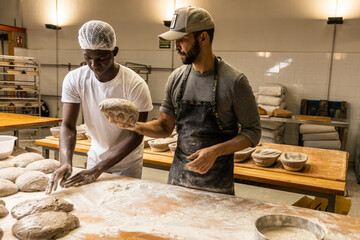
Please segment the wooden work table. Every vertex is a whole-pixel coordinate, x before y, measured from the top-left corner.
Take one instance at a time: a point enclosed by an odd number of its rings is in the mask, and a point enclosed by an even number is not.
[[[15,136],[18,137],[18,141],[17,139],[16,144],[18,147],[19,136],[19,130],[31,127],[49,127],[56,126],[63,120],[59,118],[40,117],[38,116],[25,115],[21,114],[6,113],[0,112],[0,131],[14,131]]]
[[[61,188],[50,195],[62,198],[74,204],[74,209],[71,213],[80,219],[80,227],[69,233],[64,239],[70,240],[121,239],[156,240],[185,239],[197,240],[210,239],[255,239],[255,222],[257,218],[270,214],[284,214],[302,217],[317,223],[324,228],[326,235],[325,240],[360,240],[360,218],[351,217],[337,214],[278,204],[271,204],[249,199],[228,195],[208,192],[181,187],[113,175],[104,173],[95,183],[66,189]],[[19,192],[13,195],[1,198],[6,202],[6,207],[9,211],[17,204],[28,199],[38,199],[47,197],[44,192]],[[12,234],[11,229],[16,220],[10,214],[0,220],[0,225],[4,232],[3,239],[12,240],[16,239]],[[74,168],[74,174],[82,169]]]
[[[251,159],[245,161],[240,163],[234,163],[234,177],[237,182],[265,187],[281,190],[328,198],[328,211],[334,212],[335,206],[336,195],[344,196],[345,191],[346,177],[349,154],[343,151],[329,150],[271,143],[262,143],[262,146],[257,146],[257,148],[269,148],[281,150],[283,152],[299,152],[308,154],[308,160],[303,169],[299,172],[293,172],[285,170],[278,159],[270,168],[259,167],[255,165]],[[162,152],[154,152],[149,148],[145,148],[143,158],[144,166],[154,167],[164,169],[169,169],[172,163],[173,155],[170,151]],[[46,139],[36,140],[35,143],[43,147],[43,156],[49,158],[49,150],[53,150],[57,153],[59,146],[58,139],[51,137],[47,137]],[[74,151],[85,156],[89,149],[91,144],[89,140],[78,140]]]

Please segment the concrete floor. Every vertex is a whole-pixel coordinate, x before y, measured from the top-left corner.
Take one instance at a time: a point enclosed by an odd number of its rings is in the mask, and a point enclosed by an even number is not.
[[[260,187],[237,183],[235,183],[235,194],[240,197],[254,199],[266,202],[281,204],[291,205],[304,196],[304,195]],[[346,198],[351,199],[352,205],[348,216],[360,217],[360,184],[357,184],[353,164],[350,162],[347,175],[346,186],[347,193]],[[168,171],[145,167],[143,169],[142,179],[167,184]],[[39,137],[38,134],[31,131],[22,131],[21,136],[22,141],[20,143],[20,147],[30,147],[41,151],[41,148],[36,146],[33,142],[34,139],[50,135],[49,131],[45,129]],[[87,157],[76,155],[74,157],[74,166],[77,167],[83,168]],[[6,132],[2,132],[1,135],[6,134]],[[314,198],[312,195],[308,197]]]

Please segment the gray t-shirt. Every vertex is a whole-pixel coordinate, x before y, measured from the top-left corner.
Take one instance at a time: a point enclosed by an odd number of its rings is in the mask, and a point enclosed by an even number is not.
[[[241,133],[249,138],[255,147],[258,143],[261,135],[260,118],[258,113],[257,106],[251,87],[245,75],[237,70],[222,60],[219,63],[219,76],[216,99],[217,109],[221,124],[225,131],[238,128],[238,123],[241,127]],[[187,81],[183,100],[190,100],[211,101],[212,92],[214,81],[214,71],[202,73],[197,72],[192,68]],[[165,97],[160,108],[160,111],[172,117],[176,118],[174,110],[177,105],[176,100],[186,69],[189,65],[183,65],[172,72],[166,85],[165,92]]]

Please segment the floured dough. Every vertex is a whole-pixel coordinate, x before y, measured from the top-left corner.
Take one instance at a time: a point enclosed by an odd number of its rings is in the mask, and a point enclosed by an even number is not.
[[[5,179],[9,180],[13,182],[17,179],[17,177],[21,175],[27,171],[28,171],[27,169],[15,167],[8,167],[10,168],[5,168],[0,170],[0,179]]]
[[[28,171],[21,175],[17,178],[15,183],[20,191],[25,192],[45,191],[46,188],[49,180],[48,176],[42,172],[38,171]]]
[[[5,207],[5,202],[4,201],[0,199],[0,205],[4,205]]]
[[[34,199],[25,201],[18,204],[14,206],[11,210],[11,215],[15,218],[19,220],[20,219],[31,214],[43,212],[48,211],[58,211],[69,212],[73,210],[73,204],[70,203],[60,198],[56,197],[47,197],[49,198],[39,199]]]
[[[20,167],[24,168],[25,167],[29,164],[36,161],[45,159],[43,157],[43,156],[37,153],[31,152],[27,152],[29,153],[24,153],[17,156],[12,160],[11,161],[11,165],[15,167]]]
[[[52,173],[53,172],[60,167],[60,165],[59,161],[52,159],[43,159],[45,160],[41,160],[33,162],[26,166],[26,169],[31,170],[44,172],[46,174]]]
[[[0,169],[11,167],[11,164],[7,162],[0,162]]]
[[[316,240],[317,238],[314,234],[307,230],[295,227],[271,227],[263,230],[262,233],[264,235],[270,239],[273,240],[280,240],[284,239],[289,240]]]
[[[45,239],[55,239],[63,237],[71,231],[79,226],[79,221],[77,217],[69,213],[62,212],[48,211],[49,212],[36,213],[25,217],[19,220],[14,224],[12,228],[12,232],[14,236],[20,239],[34,240]]]
[[[18,188],[17,187],[14,183],[9,180],[5,179],[0,179],[0,197],[7,196],[15,193],[18,192]],[[2,203],[1,205],[3,205]]]
[[[3,236],[3,232],[1,228],[0,229],[0,240],[1,240]]]
[[[131,123],[135,123],[138,119],[139,113],[138,114],[138,109],[133,103],[129,101],[124,99],[114,98],[110,98],[102,101],[99,105],[99,110],[105,114],[105,116],[113,118],[115,122],[116,121],[118,122],[120,121],[119,117],[121,116],[123,120],[123,123],[126,123],[132,116],[132,120]]]
[[[8,211],[4,205],[0,205],[0,218],[2,218],[8,215],[9,212]]]

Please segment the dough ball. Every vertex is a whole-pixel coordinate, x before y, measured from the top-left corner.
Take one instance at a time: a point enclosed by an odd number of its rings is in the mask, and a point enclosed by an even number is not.
[[[3,236],[3,232],[1,228],[0,229],[0,240],[1,240]]]
[[[26,166],[26,169],[36,171],[40,171],[46,174],[52,173],[53,172],[60,167],[60,162],[56,160],[52,159],[43,159],[45,160],[41,160],[33,162]]]
[[[8,211],[4,205],[0,205],[0,218],[2,218],[8,215],[9,212]]]
[[[70,203],[60,198],[56,197],[47,197],[49,198],[39,199],[35,199],[27,200],[16,205],[11,209],[11,214],[14,218],[19,219],[32,214],[37,213],[49,211],[58,211],[69,212],[73,210],[73,204]]]
[[[133,103],[129,101],[124,99],[114,98],[110,98],[102,101],[99,105],[99,110],[104,113],[104,115],[108,117],[112,117],[115,121],[120,122],[120,120],[121,116],[123,120],[124,121],[121,122],[126,123],[131,117],[132,119],[131,123],[135,123],[138,119],[139,115],[138,109]]]
[[[11,164],[7,162],[0,162],[0,169],[11,167]]]
[[[11,181],[14,182],[17,178],[18,177],[27,171],[28,171],[27,169],[15,167],[8,167],[10,168],[5,168],[0,170],[0,179],[6,179]]]
[[[11,161],[11,165],[15,167],[20,167],[24,168],[25,167],[29,164],[36,161],[41,160],[42,160],[45,158],[40,154],[32,152],[27,152],[29,153],[24,153],[17,156],[12,160]]]
[[[49,180],[48,176],[42,172],[38,171],[28,171],[21,175],[17,178],[15,183],[20,191],[25,192],[45,191],[46,188]]]
[[[5,202],[4,201],[0,199],[0,205],[4,205],[5,207]]]
[[[14,183],[9,180],[5,179],[0,179],[0,197],[7,196],[18,192],[18,188],[17,187]],[[1,206],[3,206],[2,204]]]
[[[14,236],[20,239],[34,240],[45,239],[55,239],[63,237],[67,235],[71,231],[79,226],[79,221],[77,217],[69,213],[62,212],[48,211],[49,212],[36,213],[25,217],[19,220],[14,224],[12,228],[12,232]]]

